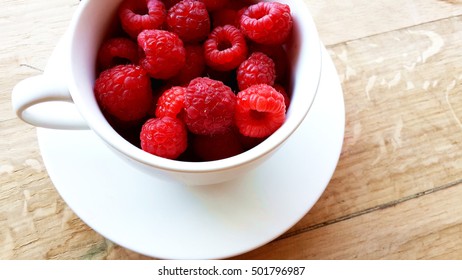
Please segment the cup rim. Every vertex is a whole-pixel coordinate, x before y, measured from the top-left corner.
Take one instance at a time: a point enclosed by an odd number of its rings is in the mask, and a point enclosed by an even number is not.
[[[286,0],[278,0],[276,1],[290,5],[294,21],[294,28],[300,28],[299,32],[305,36],[301,39],[298,56],[296,68],[298,72],[293,74],[293,91],[300,90],[296,79],[303,75],[312,75],[308,80],[310,87],[304,97],[298,97],[299,101],[306,102],[302,105],[298,104],[290,106],[288,110],[286,120],[282,126],[260,144],[240,154],[228,158],[212,161],[192,162],[169,159],[150,154],[131,144],[115,131],[102,114],[95,100],[89,101],[84,99],[79,92],[83,90],[74,77],[80,70],[75,62],[80,58],[75,55],[81,47],[81,43],[77,35],[81,26],[84,17],[97,1],[83,0],[80,4],[70,24],[69,65],[68,78],[69,90],[74,102],[91,129],[108,145],[123,155],[133,160],[158,169],[166,171],[194,173],[204,173],[229,169],[259,160],[279,148],[296,130],[306,117],[315,98],[320,80],[322,63],[321,44],[312,16],[303,0],[292,1]],[[297,106],[297,111],[292,110],[293,106]],[[95,113],[95,104],[99,113]],[[111,0],[111,2],[119,4],[119,2]],[[96,55],[97,50],[93,50],[93,54]],[[102,42],[97,42],[98,47]],[[93,85],[90,92],[93,93]],[[294,5],[298,9],[293,9]],[[88,106],[90,101],[92,106]],[[301,63],[308,61],[309,63]]]

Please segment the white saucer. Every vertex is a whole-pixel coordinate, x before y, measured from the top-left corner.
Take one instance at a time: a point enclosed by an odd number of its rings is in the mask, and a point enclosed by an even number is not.
[[[313,206],[325,189],[337,165],[343,141],[345,120],[343,95],[335,68],[328,54],[324,49],[321,83],[317,96],[307,118],[287,143],[269,160],[257,169],[240,179],[220,185],[199,187],[187,187],[177,183],[154,178],[134,169],[112,153],[92,131],[68,131],[44,129],[37,129],[39,143],[45,165],[56,188],[66,202],[84,222],[105,237],[124,247],[148,256],[166,259],[221,259],[244,253],[263,245],[281,235],[301,219]],[[48,71],[53,69],[49,64]]]

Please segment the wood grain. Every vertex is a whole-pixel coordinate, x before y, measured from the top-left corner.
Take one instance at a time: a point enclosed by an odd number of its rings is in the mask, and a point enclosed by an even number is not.
[[[462,3],[458,0],[366,1],[362,0],[324,1],[305,0],[312,12],[320,34],[337,68],[344,92],[346,108],[346,122],[345,142],[337,169],[325,193],[311,211],[296,225],[281,237],[265,246],[235,258],[240,259],[462,259],[462,205],[460,201],[462,189],[462,96],[462,59],[459,52],[462,41]],[[27,77],[41,73],[54,47],[66,29],[79,1],[75,0],[28,1],[24,0],[3,0],[0,12],[0,62],[0,166],[0,259],[143,259],[147,257],[118,246],[92,230],[79,219],[59,196],[48,176],[39,152],[34,128],[18,120],[11,110],[10,92],[17,82]]]

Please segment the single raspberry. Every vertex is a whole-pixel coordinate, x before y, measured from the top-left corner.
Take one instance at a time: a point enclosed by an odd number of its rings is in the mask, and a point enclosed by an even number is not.
[[[165,117],[161,118],[153,118],[148,120],[142,127],[140,135],[141,148],[147,152],[158,156],[170,159],[175,159],[181,155],[187,148],[187,131],[182,121],[178,119],[169,117]]]
[[[187,86],[191,80],[202,75],[205,69],[205,60],[204,55],[203,46],[199,44],[195,44],[191,45],[185,45],[186,58],[184,67],[180,71],[177,75],[173,77],[173,78],[169,81],[175,85]]]
[[[272,59],[275,64],[276,72],[276,81],[282,83],[286,82],[289,76],[289,59],[286,51],[282,45],[266,45],[254,43],[249,45],[249,50],[253,52],[261,52],[265,54]]]
[[[98,66],[99,70],[105,70],[120,64],[138,64],[138,47],[135,42],[127,38],[118,37],[116,38],[112,38],[104,41],[100,48],[97,56]]]
[[[183,0],[169,9],[167,16],[167,29],[172,32],[176,33],[184,42],[196,42],[204,40],[210,32],[210,19],[205,4],[199,1],[191,0]]]
[[[224,7],[229,1],[230,0],[198,0],[200,1],[204,3],[205,3],[206,6],[208,11],[215,11],[220,9]]]
[[[207,135],[219,134],[224,132],[233,124],[234,113],[236,101],[236,97],[230,88],[219,81],[213,80],[209,78],[197,78],[192,80],[187,88],[184,102],[185,106],[185,114],[184,119],[189,131],[196,134]]]
[[[227,130],[224,134],[208,135],[195,135],[192,140],[192,148],[194,152],[197,156],[203,160],[208,161],[224,159],[230,157],[237,155],[243,152],[242,146],[238,137],[233,130]]]
[[[156,117],[160,118],[165,116],[174,117],[174,118],[179,116],[183,110],[184,106],[184,97],[186,92],[186,88],[177,86],[175,86],[165,91],[158,99],[155,114]]]
[[[140,56],[140,64],[153,78],[160,79],[167,79],[177,75],[185,63],[185,49],[180,38],[174,33],[162,30],[143,30],[138,37],[138,44],[141,49],[139,56]]]
[[[237,71],[237,78],[238,86],[241,91],[253,85],[259,84],[263,84],[274,85],[275,80],[276,76],[275,67],[273,60],[266,55],[260,52],[255,52],[250,55],[250,57],[242,63],[239,67]]]
[[[95,96],[99,105],[103,111],[122,121],[136,121],[141,119],[146,116],[150,108],[153,99],[150,79],[145,70],[138,66],[130,65],[119,65],[102,72],[96,80],[94,87]]]
[[[166,10],[164,5],[162,1],[156,0],[124,0],[121,4],[119,8],[118,12],[122,27],[132,38],[136,38],[139,33],[144,30],[149,29],[156,29],[160,27],[165,20],[166,16]]]
[[[240,27],[243,33],[250,39],[258,43],[265,44],[281,44],[286,41],[292,29],[293,21],[290,13],[290,9],[288,5],[283,4],[276,2],[262,2],[249,6],[241,17],[240,22]]]
[[[228,71],[236,68],[246,59],[247,53],[247,47],[245,39],[242,33],[236,27],[229,25],[216,27],[209,35],[209,37],[204,44],[204,49],[206,64],[215,69],[221,71]]]
[[[237,98],[235,117],[236,125],[242,135],[252,137],[267,137],[277,130],[285,121],[285,106],[283,96],[271,86],[264,84],[254,85],[238,93]]]
[[[290,98],[287,92],[283,86],[279,84],[276,84],[272,86],[283,95],[284,99],[285,106],[286,108],[286,112],[289,107],[290,103]]]

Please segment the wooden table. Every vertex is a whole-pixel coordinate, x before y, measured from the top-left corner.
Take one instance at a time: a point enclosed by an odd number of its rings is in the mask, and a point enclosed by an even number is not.
[[[337,169],[325,192],[311,211],[296,225],[277,239],[262,247],[234,258],[239,259],[462,259],[462,0],[380,0],[374,1],[356,0],[306,1],[316,21],[320,36],[335,64],[344,90],[346,113],[346,128],[343,148]],[[14,85],[23,78],[41,73],[54,47],[65,30],[78,4],[77,0],[28,1],[23,0],[1,0],[0,21],[1,28],[0,71],[0,259],[143,259],[148,258],[110,242],[83,223],[59,196],[48,176],[38,148],[35,128],[18,120],[11,111],[10,93]]]

